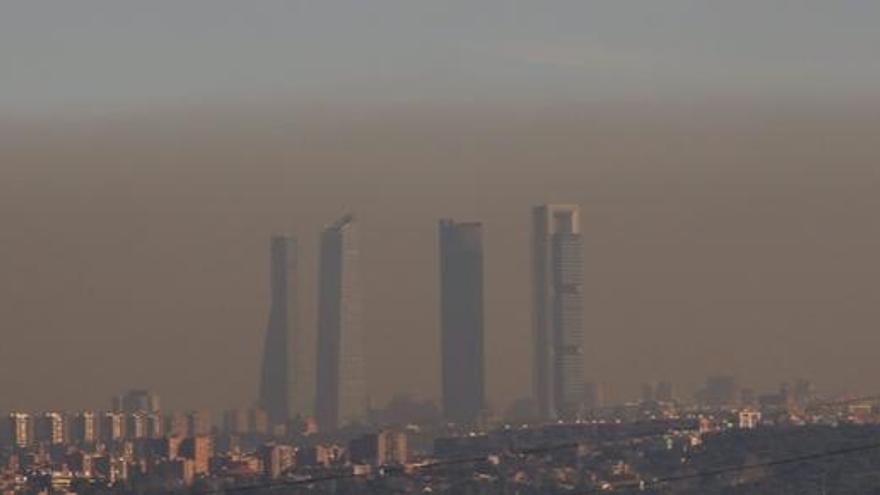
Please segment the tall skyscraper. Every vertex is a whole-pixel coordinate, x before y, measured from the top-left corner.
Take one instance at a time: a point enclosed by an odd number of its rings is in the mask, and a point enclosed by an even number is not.
[[[363,348],[364,344],[361,323],[362,304],[359,284],[358,261],[359,255],[355,221],[353,215],[347,215],[323,230],[320,247],[318,329],[318,351],[316,409],[319,427],[324,431],[332,431],[343,425],[361,420],[365,417],[367,403]]]
[[[533,261],[534,391],[540,415],[547,419],[575,417],[582,404],[584,391],[583,312],[583,244],[579,223],[579,208],[575,205],[543,205],[533,208]]]
[[[313,393],[310,386],[312,376],[307,367],[299,322],[298,289],[297,243],[294,238],[286,236],[273,236],[270,242],[270,263],[271,297],[269,320],[265,337],[259,399],[260,406],[265,409],[273,425],[283,425],[291,418],[298,415],[309,416],[313,414]]]
[[[483,268],[482,227],[480,223],[457,223],[453,220],[443,219],[439,224],[440,283],[443,414],[447,420],[463,423],[472,423],[478,420],[484,405],[484,348],[483,325]]]

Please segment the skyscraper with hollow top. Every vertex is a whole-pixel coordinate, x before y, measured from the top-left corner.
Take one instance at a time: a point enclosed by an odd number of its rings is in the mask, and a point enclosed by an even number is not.
[[[533,207],[533,332],[534,337],[533,378],[534,393],[540,416],[546,419],[569,418],[576,416],[583,400],[584,385],[583,282],[583,244],[579,223],[579,206],[550,204]]]
[[[273,236],[270,242],[270,258],[271,299],[268,325],[265,336],[259,395],[259,404],[266,412],[272,425],[284,425],[292,416],[312,416],[311,397],[308,373],[299,322],[298,288],[297,241],[291,236]]]
[[[475,422],[480,418],[484,405],[484,351],[483,328],[483,264],[482,225],[476,222],[458,223],[448,218],[439,221],[441,333],[443,414],[447,420],[466,424]]]
[[[365,420],[367,402],[364,357],[364,338],[361,325],[362,309],[359,274],[359,252],[355,220],[352,215],[346,215],[325,229],[322,233],[320,247],[318,327],[318,351],[316,409],[319,428],[323,431],[331,431],[345,425]]]

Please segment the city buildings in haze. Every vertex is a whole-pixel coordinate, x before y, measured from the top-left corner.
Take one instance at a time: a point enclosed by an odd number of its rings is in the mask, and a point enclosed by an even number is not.
[[[101,419],[99,430],[100,431],[101,439],[104,443],[109,443],[121,440],[125,437],[126,431],[126,427],[125,414],[118,412],[105,412]]]
[[[297,416],[311,416],[313,412],[313,392],[310,386],[311,380],[305,361],[304,348],[299,321],[298,286],[299,274],[297,240],[288,236],[273,236],[270,242],[270,259],[271,298],[269,320],[265,336],[259,395],[259,404],[267,413],[272,425],[284,425],[291,418]]]
[[[137,412],[150,413],[158,413],[160,410],[160,398],[157,394],[145,389],[132,389],[119,396],[113,397],[112,404],[112,408],[114,412],[118,412],[133,413]]]
[[[578,206],[552,204],[533,207],[533,299],[534,365],[533,387],[540,417],[547,419],[574,417],[581,407],[584,393],[583,308],[583,241],[580,232]]]
[[[194,470],[196,474],[205,474],[209,473],[210,467],[210,461],[214,451],[212,436],[204,435],[197,435],[183,439],[180,446],[180,455],[193,461],[194,465]]]
[[[674,391],[672,383],[668,381],[661,381],[656,385],[655,392],[655,400],[662,402],[672,402],[674,399]]]
[[[653,383],[646,382],[641,384],[641,402],[651,402],[656,400],[656,393],[655,388]]]
[[[319,428],[324,431],[331,431],[346,424],[363,421],[367,407],[366,383],[364,373],[364,338],[361,325],[362,307],[359,276],[359,254],[355,218],[351,215],[346,215],[323,230],[320,244],[317,379],[316,409]]]
[[[71,436],[74,441],[81,444],[90,444],[96,442],[98,439],[99,426],[98,415],[90,411],[83,411],[76,414],[72,421],[71,430]]]
[[[727,375],[717,375],[708,377],[703,388],[696,394],[698,401],[702,404],[712,406],[733,405],[738,403],[740,399],[741,388],[738,383],[735,377]]]
[[[458,223],[449,219],[442,219],[439,223],[441,345],[443,414],[447,420],[460,423],[472,423],[478,420],[484,407],[483,266],[482,225],[476,222]]]
[[[588,411],[600,409],[608,405],[608,392],[607,392],[605,383],[593,382],[587,382],[584,386],[584,409]]]
[[[35,438],[37,441],[52,445],[58,445],[66,443],[69,438],[69,423],[64,415],[58,412],[50,411],[36,417],[34,428],[35,428]]]
[[[209,435],[213,428],[213,416],[210,410],[194,410],[186,413],[187,435],[191,437]]]
[[[285,471],[295,466],[296,456],[296,452],[293,446],[273,444],[262,445],[259,450],[259,454],[263,467],[263,474],[270,479],[279,479]]]
[[[30,414],[22,412],[11,412],[8,417],[9,443],[15,447],[24,448],[31,444],[34,440],[34,424]]]
[[[348,451],[351,462],[358,464],[368,464],[377,466],[393,464],[404,464],[409,461],[408,446],[408,438],[406,433],[402,432],[386,430],[378,433],[369,433],[353,439],[348,443]]]

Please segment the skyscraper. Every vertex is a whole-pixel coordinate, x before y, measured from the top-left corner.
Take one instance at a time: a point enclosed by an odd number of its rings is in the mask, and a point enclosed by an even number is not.
[[[361,299],[359,283],[358,262],[359,255],[355,221],[353,215],[347,215],[323,230],[320,247],[318,329],[318,354],[316,408],[319,427],[324,431],[331,431],[341,426],[364,419],[367,404],[363,349],[364,344],[361,323]]]
[[[312,392],[310,388],[310,375],[304,362],[304,350],[299,322],[297,244],[294,238],[286,236],[274,236],[270,243],[271,304],[263,357],[259,401],[261,407],[266,410],[273,425],[283,425],[292,417],[299,415],[308,416],[312,414]]]
[[[548,419],[574,417],[581,406],[584,390],[583,315],[583,244],[579,223],[579,208],[575,205],[542,205],[533,208],[533,259],[534,391],[540,415]]]
[[[443,219],[439,224],[440,282],[443,414],[446,419],[461,423],[471,423],[478,420],[484,405],[484,352],[483,329],[483,268],[482,227],[480,223],[457,223],[453,220]]]

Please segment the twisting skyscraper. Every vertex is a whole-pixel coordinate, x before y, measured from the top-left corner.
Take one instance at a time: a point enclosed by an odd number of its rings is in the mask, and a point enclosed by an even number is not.
[[[260,387],[259,402],[273,424],[284,424],[295,415],[312,416],[310,377],[304,358],[304,350],[299,322],[298,293],[297,241],[292,237],[274,236],[270,242],[271,258],[270,268],[271,288],[271,302],[269,320],[265,338]]]
[[[533,208],[533,264],[534,388],[539,414],[546,419],[574,417],[582,404],[584,389],[583,316],[583,244],[579,224],[579,208],[575,205],[543,205]]]
[[[353,215],[346,215],[323,231],[320,246],[318,329],[317,406],[317,419],[319,427],[325,431],[331,431],[347,424],[363,420],[366,412],[367,400],[363,349],[364,345],[361,321],[362,304],[359,284],[358,261],[359,255],[355,221]]]
[[[440,264],[442,378],[443,412],[446,419],[461,423],[472,423],[479,419],[484,403],[483,285],[483,263],[482,232],[481,223],[457,223],[452,220],[444,219],[439,222],[439,242]]]

